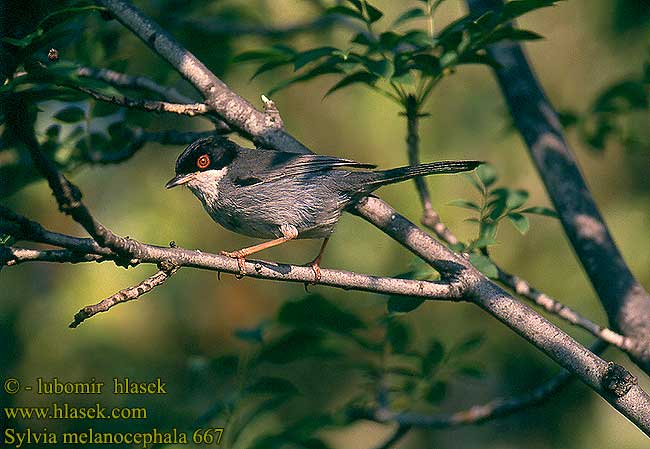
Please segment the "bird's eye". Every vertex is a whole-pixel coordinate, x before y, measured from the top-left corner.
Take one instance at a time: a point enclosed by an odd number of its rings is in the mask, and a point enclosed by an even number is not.
[[[209,155],[205,154],[202,154],[197,160],[196,164],[199,169],[203,169],[207,168],[210,164],[210,159]]]

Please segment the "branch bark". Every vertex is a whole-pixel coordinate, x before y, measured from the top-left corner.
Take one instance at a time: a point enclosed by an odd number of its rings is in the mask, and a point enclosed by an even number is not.
[[[619,251],[590,192],[573,153],[566,142],[558,117],[537,79],[520,45],[515,43],[496,43],[489,48],[489,55],[502,66],[494,71],[516,126],[526,143],[530,154],[558,214],[565,231],[607,314],[611,326],[632,339],[637,345],[629,350],[632,358],[646,373],[650,372],[650,295],[634,277]],[[478,15],[503,6],[502,0],[467,0],[471,14]]]

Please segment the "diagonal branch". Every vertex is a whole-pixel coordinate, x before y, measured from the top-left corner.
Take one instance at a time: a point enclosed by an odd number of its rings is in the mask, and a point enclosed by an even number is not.
[[[519,295],[525,297],[549,312],[554,314],[568,322],[585,330],[604,341],[628,353],[636,346],[630,338],[617,333],[608,328],[604,328],[583,316],[579,313],[533,287],[525,280],[504,271],[499,266],[495,265],[497,269],[498,277],[499,282],[509,287]]]
[[[152,112],[165,112],[191,116],[204,115],[209,112],[206,104],[202,103],[181,104],[177,103],[171,103],[164,101],[136,99],[130,99],[124,96],[107,95],[97,91],[84,87],[66,83],[65,87],[71,88],[87,94],[99,101],[113,104],[124,107]]]
[[[362,417],[380,422],[396,422],[402,427],[447,428],[478,424],[497,418],[507,417],[532,406],[538,405],[555,395],[575,378],[566,369],[561,372],[539,386],[521,395],[508,398],[500,398],[450,414],[430,415],[408,412],[397,412],[386,409],[354,411]],[[592,352],[599,354],[606,349],[608,344],[598,339],[591,347]]]
[[[138,299],[141,296],[161,285],[178,271],[179,267],[168,264],[160,264],[159,271],[134,286],[123,289],[96,304],[87,306],[81,309],[74,317],[73,321],[68,327],[75,328],[85,320],[99,313],[106,312],[118,304]]]
[[[545,94],[528,62],[522,47],[518,43],[494,43],[487,52],[501,66],[494,72],[509,107],[515,124],[527,144],[529,152],[571,243],[603,305],[612,327],[630,337],[636,344],[629,352],[636,363],[646,371],[650,373],[650,295],[634,277],[617,247],[591,194],[573,153],[566,142],[558,116]],[[466,0],[471,12],[477,16],[503,6],[502,0]]]
[[[377,198],[370,197],[363,200],[355,207],[355,212],[393,238],[434,267],[445,277],[452,277],[462,282],[473,302],[501,321],[564,367],[572,372],[646,433],[650,435],[650,397],[634,382],[634,378],[623,374],[628,372],[617,364],[612,366],[592,353],[554,325],[526,306],[515,300],[503,290],[491,282],[462,257],[450,251],[446,247],[400,215],[395,210]],[[173,37],[132,5],[122,0],[97,0],[101,5],[106,7],[114,17],[128,28],[146,44],[165,59],[201,93],[209,107],[217,113],[231,126],[263,146],[301,153],[310,151],[278,126],[267,120],[266,114],[256,110],[251,104],[233,92],[192,54],[178,44]],[[612,383],[608,381],[613,375],[625,388],[612,390]]]

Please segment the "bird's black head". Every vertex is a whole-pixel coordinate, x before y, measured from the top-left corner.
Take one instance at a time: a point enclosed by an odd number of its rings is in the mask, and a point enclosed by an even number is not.
[[[196,173],[203,172],[210,170],[219,170],[230,164],[237,155],[238,149],[238,145],[225,138],[212,136],[199,139],[189,145],[178,158],[176,163],[175,172],[176,176],[166,184],[167,189],[186,183],[191,180]]]

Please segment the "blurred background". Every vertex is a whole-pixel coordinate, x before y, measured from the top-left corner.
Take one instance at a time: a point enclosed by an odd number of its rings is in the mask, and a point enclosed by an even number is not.
[[[110,263],[67,265],[29,263],[1,270],[0,333],[0,375],[25,379],[57,377],[62,380],[107,379],[126,376],[143,381],[159,377],[169,385],[166,397],[104,397],[107,405],[148,407],[147,425],[134,421],[91,423],[94,427],[117,431],[192,427],[196,419],[232,392],[218,361],[230,353],[239,357],[236,379],[246,375],[241,363],[257,351],[243,331],[275,318],[282,304],[305,297],[303,285],[247,279],[182,268],[167,284],[139,299],[93,318],[73,331],[67,326],[75,312],[153,274],[155,266],[143,266],[125,270]],[[650,6],[645,2],[630,0],[593,0],[589,2],[570,1],[526,15],[518,24],[546,37],[525,45],[533,65],[553,104],[568,117],[589,115],[598,96],[620,80],[641,77],[650,50]],[[123,164],[78,167],[69,173],[97,218],[116,233],[161,246],[173,240],[180,246],[214,252],[249,246],[254,240],[231,233],[214,224],[188,190],[164,190],[182,146],[161,146],[152,142]],[[503,99],[487,66],[464,66],[437,86],[424,109],[430,116],[421,120],[421,160],[477,158],[493,163],[501,185],[530,191],[530,205],[549,206],[547,196],[519,135],[513,129]],[[188,1],[135,1],[237,92],[260,108],[260,95],[289,75],[290,71],[269,72],[250,82],[255,66],[232,63],[234,54],[287,40],[299,50],[324,45],[345,46],[351,33],[340,26],[278,39],[204,29],[197,22],[246,23],[272,27],[307,21],[319,14],[317,1]],[[472,335],[483,335],[483,343],[466,356],[481,373],[463,377],[441,372],[447,389],[440,401],[423,410],[437,413],[462,409],[498,397],[525,393],[558,372],[557,365],[477,307],[465,304],[432,302],[395,319],[409,327],[413,348],[423,347],[433,338],[450,348]],[[413,430],[395,448],[481,447],[580,448],[647,447],[647,437],[585,386],[576,382],[553,399],[512,416],[475,426],[437,430]],[[405,122],[398,107],[365,87],[354,86],[322,99],[336,79],[324,77],[274,94],[288,131],[315,151],[376,164],[384,168],[406,164]],[[632,271],[646,288],[650,288],[650,176],[649,113],[623,119],[622,133],[591,144],[574,125],[567,129],[567,136],[608,225]],[[533,216],[530,231],[522,237],[512,226],[502,225],[492,255],[500,265],[604,326],[607,319],[556,219]],[[298,419],[325,413],[368,391],[367,381],[346,358],[305,357],[287,364],[260,363],[254,369],[291,379],[302,394],[269,413],[263,425],[282,430]],[[77,34],[57,46],[63,60],[146,75],[192,96],[192,89],[170,67],[116,22],[86,15],[76,22]],[[415,262],[411,254],[365,221],[346,213],[329,245],[323,266],[391,277],[411,270]],[[55,231],[83,236],[81,228],[59,212],[45,182],[37,180],[2,198],[3,204]],[[463,242],[476,238],[476,225],[466,221],[470,212],[447,204],[455,199],[481,200],[464,176],[427,177],[436,211]],[[364,320],[371,339],[386,311],[386,296],[311,287],[311,291]],[[393,426],[360,421],[349,425],[328,427],[318,434],[331,448],[374,448],[392,433]],[[209,130],[207,119],[128,112],[129,120],[148,129]],[[377,194],[414,222],[419,222],[421,208],[412,182],[382,188]],[[312,259],[320,242],[298,241],[264,252],[261,259],[300,264]],[[466,13],[464,1],[448,0],[439,8],[437,27]],[[24,394],[0,397],[3,405],[49,405],[54,398]],[[16,428],[85,429],[90,423],[70,421],[35,423],[13,422]],[[419,2],[374,1],[390,20]],[[647,389],[650,383],[623,354],[609,349],[604,356],[629,368]],[[52,116],[60,104],[44,103],[36,126],[42,131],[55,122]],[[578,329],[558,323],[578,340],[588,345],[593,338]],[[210,422],[228,428],[228,412]],[[263,424],[243,429],[252,438]],[[96,399],[82,397],[78,404],[94,403]]]

